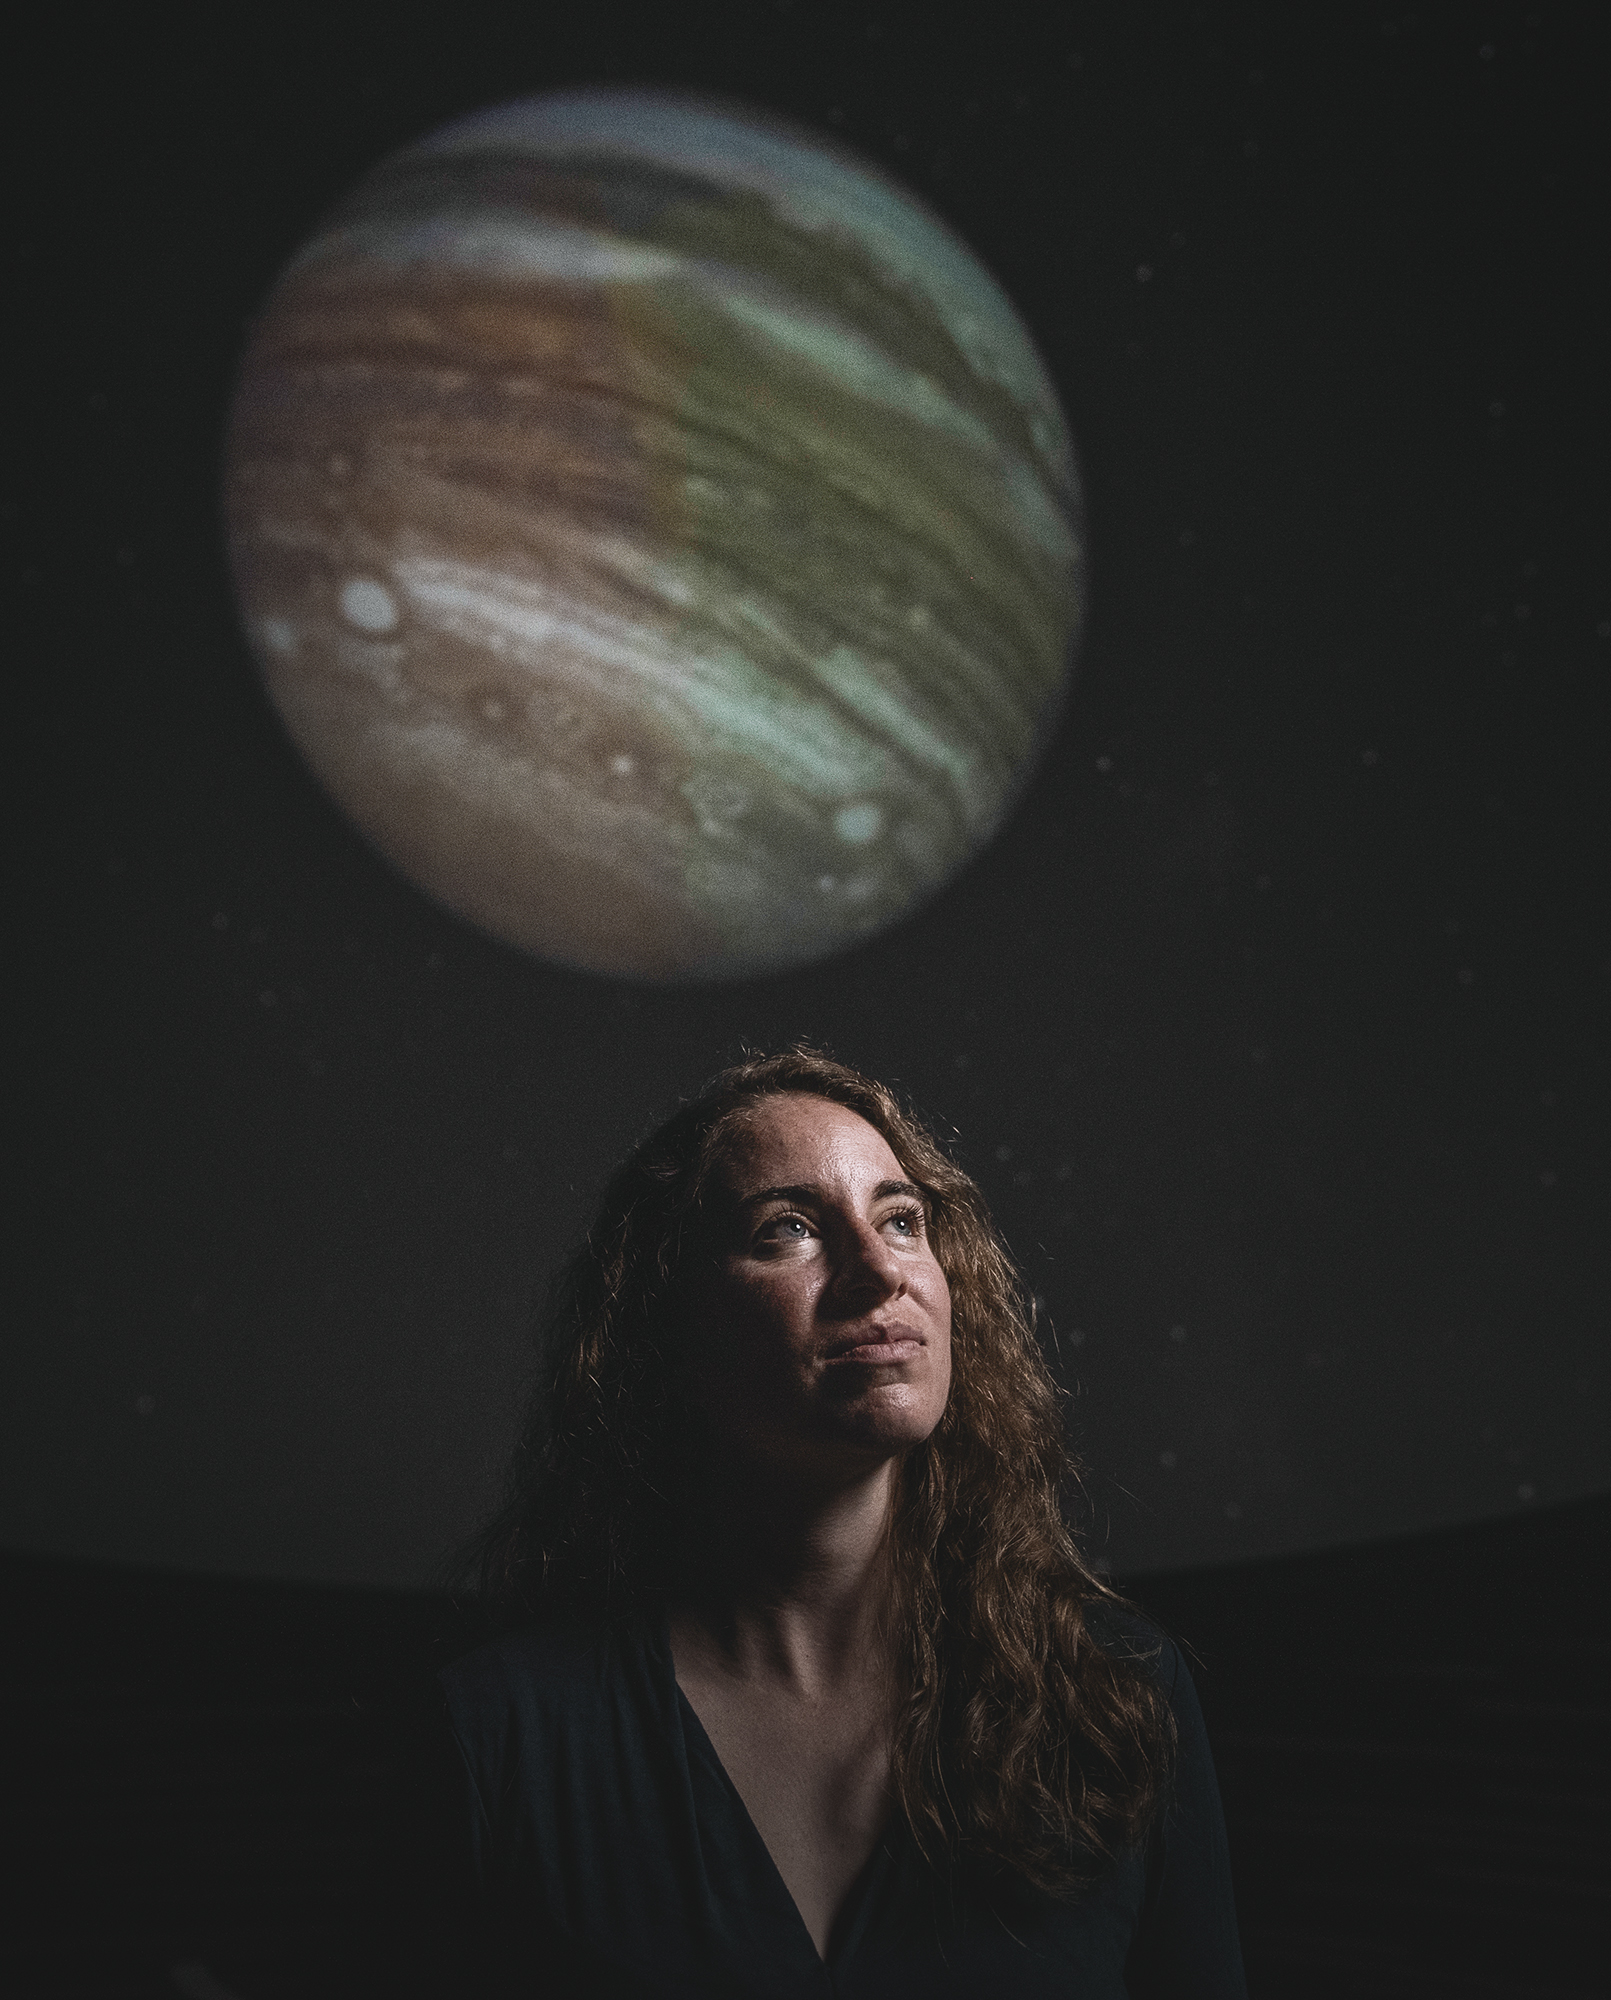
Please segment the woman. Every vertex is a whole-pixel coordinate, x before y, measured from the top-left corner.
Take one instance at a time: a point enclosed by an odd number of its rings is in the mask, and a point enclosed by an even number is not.
[[[730,1069],[651,1138],[617,1175],[550,1311],[543,1379],[513,1501],[480,1541],[478,1577],[512,1628],[441,1675],[481,1935],[498,1937],[502,1979],[528,1993],[1071,1996],[1229,2000],[1244,1993],[1219,1800],[1195,1694],[1179,1654],[1091,1573],[1062,1522],[1058,1494],[1067,1470],[1058,1393],[1035,1340],[1021,1287],[977,1189],[879,1083],[800,1047]]]

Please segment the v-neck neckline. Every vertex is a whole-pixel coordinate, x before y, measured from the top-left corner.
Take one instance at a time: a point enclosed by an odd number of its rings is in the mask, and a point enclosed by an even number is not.
[[[763,1861],[778,1898],[787,1910],[811,1959],[828,1974],[836,1973],[854,1954],[867,1930],[877,1887],[884,1872],[895,1865],[894,1844],[900,1829],[899,1809],[893,1809],[869,1855],[848,1886],[831,1929],[829,1953],[822,1955],[774,1857],[692,1703],[677,1677],[667,1618],[662,1616],[656,1636],[662,1669],[669,1679],[686,1749],[695,1750],[717,1779],[749,1842]]]

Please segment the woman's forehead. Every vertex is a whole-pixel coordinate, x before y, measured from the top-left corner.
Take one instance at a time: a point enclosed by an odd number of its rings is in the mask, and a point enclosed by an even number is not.
[[[720,1150],[723,1180],[740,1193],[739,1183],[758,1177],[764,1181],[808,1183],[825,1178],[903,1178],[905,1172],[885,1137],[857,1112],[832,1100],[801,1093],[787,1093],[763,1098],[736,1116]]]

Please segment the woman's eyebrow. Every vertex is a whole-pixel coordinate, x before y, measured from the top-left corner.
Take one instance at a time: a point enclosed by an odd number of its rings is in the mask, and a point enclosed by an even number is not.
[[[875,1199],[896,1196],[913,1198],[926,1204],[928,1196],[926,1190],[914,1182],[903,1180],[892,1180],[880,1183],[874,1190]]]
[[[775,1186],[756,1191],[739,1197],[737,1205],[742,1208],[774,1200],[788,1201],[801,1204],[814,1203],[819,1197],[818,1190],[802,1184]]]
[[[790,1184],[765,1188],[740,1197],[737,1205],[743,1208],[775,1200],[806,1204],[816,1203],[821,1197],[821,1190],[802,1184]],[[873,1191],[873,1198],[909,1197],[926,1201],[926,1191],[915,1183],[904,1180],[888,1180],[878,1184]]]

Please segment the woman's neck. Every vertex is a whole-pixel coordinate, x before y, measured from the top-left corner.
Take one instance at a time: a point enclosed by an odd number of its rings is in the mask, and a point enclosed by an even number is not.
[[[670,1609],[674,1645],[680,1656],[697,1652],[708,1665],[743,1679],[771,1681],[810,1696],[882,1668],[885,1651],[884,1611],[889,1589],[889,1533],[894,1465],[890,1461],[830,1491],[805,1494],[760,1475],[736,1478],[727,1492],[711,1492],[686,1540],[685,1585]]]

